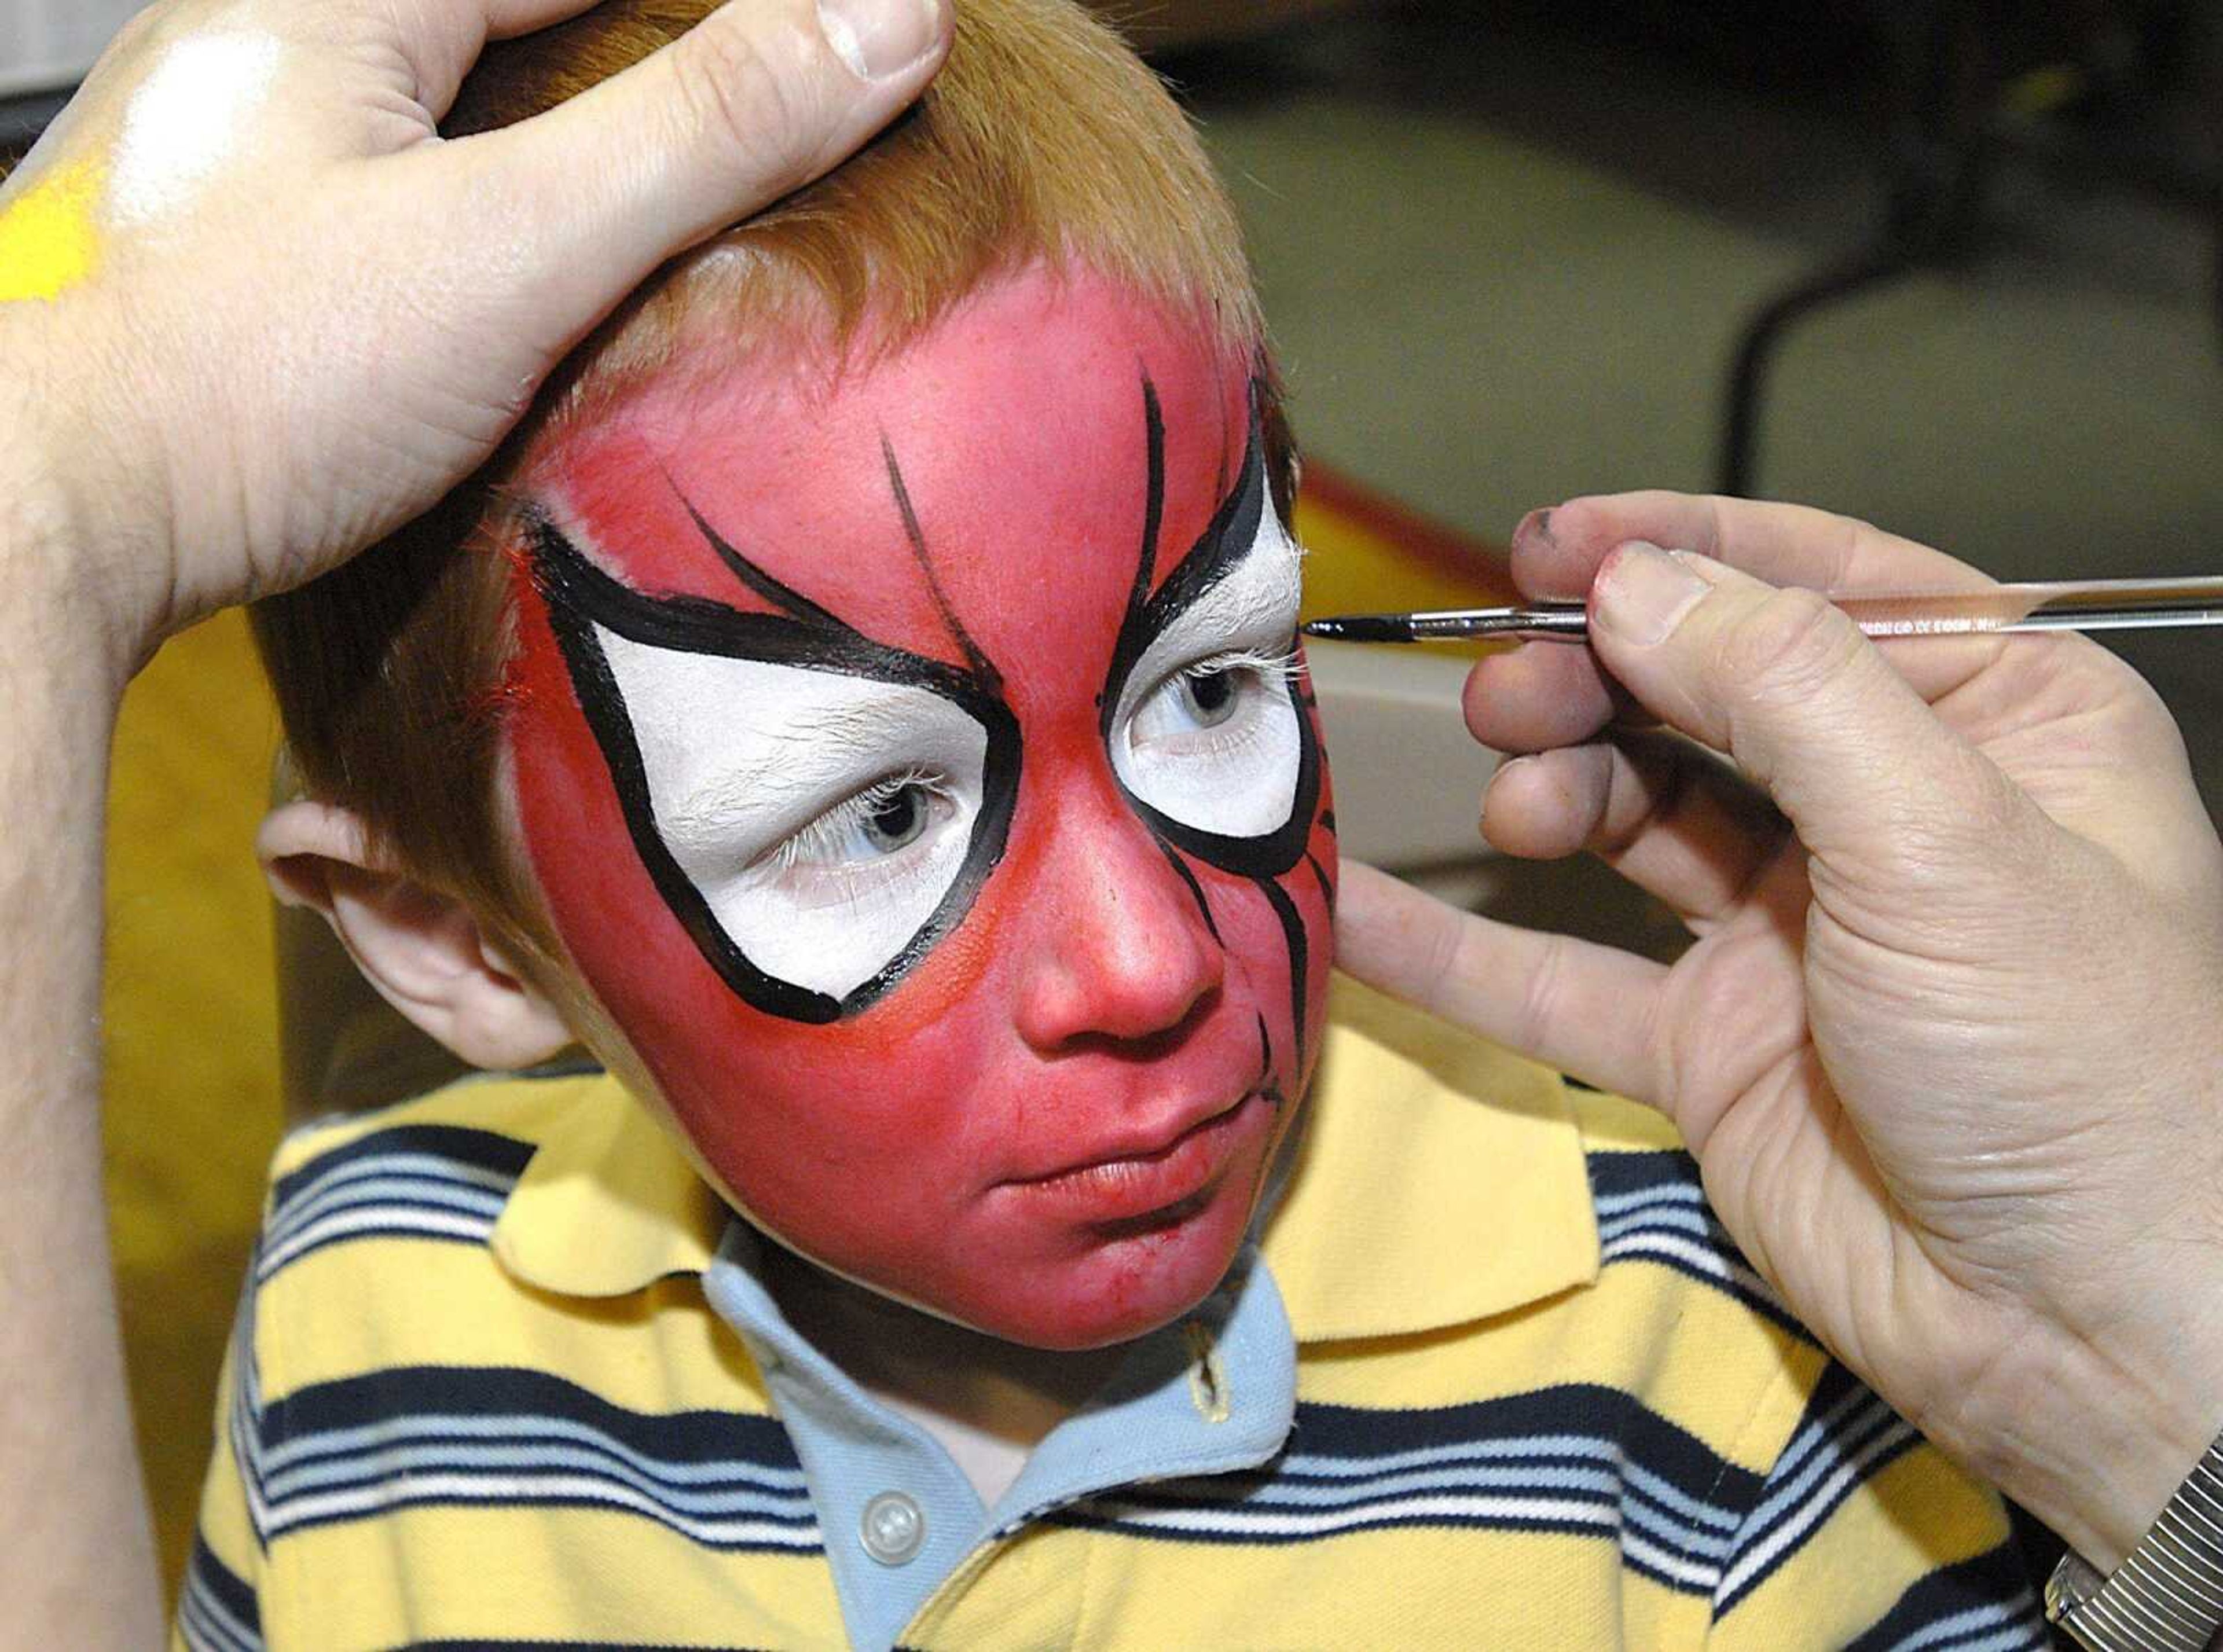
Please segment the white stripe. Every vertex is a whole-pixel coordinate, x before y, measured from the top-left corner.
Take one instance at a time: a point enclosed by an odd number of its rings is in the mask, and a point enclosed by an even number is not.
[[[1293,1485],[1277,1477],[1260,1481],[1252,1491],[1233,1493],[1215,1478],[1173,1481],[1150,1488],[1154,1500],[1160,1496],[1182,1502],[1235,1507],[1255,1502],[1291,1503],[1320,1509],[1353,1506],[1420,1490],[1537,1492],[1547,1494],[1588,1493],[1605,1505],[1615,1503],[1623,1486],[1618,1478],[1606,1470],[1571,1468],[1495,1469],[1467,1466],[1454,1469],[1420,1470],[1330,1486]]]
[[[1598,1229],[1602,1241],[1649,1226],[1665,1231],[1689,1233],[1718,1247],[1726,1233],[1705,1206],[1682,1204],[1669,1208],[1641,1207],[1599,1222]]]
[[[515,1186],[515,1175],[426,1152],[412,1150],[374,1153],[316,1173],[282,1199],[274,1215],[280,1221],[330,1191],[362,1179],[390,1176],[469,1184],[501,1194]]]
[[[1569,1457],[1608,1465],[1639,1492],[1672,1512],[1724,1532],[1734,1533],[1744,1521],[1740,1512],[1701,1501],[1629,1459],[1622,1445],[1614,1439],[1569,1435],[1549,1435],[1475,1442],[1358,1458],[1294,1454],[1282,1460],[1282,1475],[1309,1475],[1355,1481],[1370,1480],[1409,1470],[1509,1458]]]
[[[1885,1429],[1851,1458],[1842,1462],[1804,1502],[1804,1507],[1737,1560],[1723,1579],[1717,1599],[1729,1597],[1777,1556],[1796,1546],[1832,1505],[1837,1494],[1854,1483],[1861,1469],[1886,1449],[1912,1435],[1911,1428],[1894,1417],[1894,1425]]]
[[[265,1281],[305,1250],[326,1239],[381,1228],[483,1241],[493,1232],[494,1222],[488,1218],[453,1216],[404,1207],[374,1207],[364,1210],[343,1212],[315,1224],[287,1244],[267,1252],[256,1278]]]
[[[725,1548],[747,1543],[801,1550],[821,1547],[818,1526],[792,1527],[764,1521],[717,1521],[696,1519],[672,1512],[648,1498],[603,1480],[586,1477],[431,1474],[399,1477],[368,1487],[302,1499],[288,1507],[280,1530],[327,1518],[363,1517],[413,1502],[460,1502],[532,1504],[563,1499],[622,1509],[644,1515],[700,1542]]]
[[[1679,1256],[1710,1277],[1724,1282],[1774,1308],[1787,1312],[1774,1289],[1734,1251],[1693,1245],[1672,1234],[1650,1229],[1640,1229],[1601,1246],[1601,1261],[1614,1261],[1640,1255]]]
[[[197,1649],[206,1647],[213,1652],[261,1652],[261,1637],[227,1608],[209,1586],[205,1579],[189,1566],[184,1596],[179,1604],[179,1625]]]
[[[1966,1635],[1974,1634],[2000,1625],[2021,1634],[2030,1627],[2025,1621],[2033,1614],[2036,1603],[2026,1589],[2008,1603],[1987,1605],[1962,1611],[1929,1624],[1894,1643],[1891,1652],[1916,1652]],[[1954,1652],[1974,1652],[1974,1648],[1956,1648]],[[1980,1643],[1987,1647],[1998,1643],[1995,1639]]]
[[[1744,1523],[1748,1533],[1761,1533],[1785,1511],[1803,1499],[1814,1479],[1828,1463],[1858,1448],[1874,1429],[1897,1418],[1882,1402],[1867,1389],[1855,1385],[1823,1416],[1802,1427],[1770,1472],[1767,1486]]]
[[[745,1512],[773,1517],[809,1514],[811,1506],[807,1492],[775,1492],[746,1486],[707,1492],[672,1486],[652,1473],[626,1463],[599,1460],[580,1448],[463,1447],[444,1442],[419,1447],[389,1448],[362,1457],[340,1458],[304,1466],[274,1478],[268,1491],[280,1510],[318,1494],[323,1488],[445,1472],[459,1475],[503,1473],[543,1476],[558,1469],[621,1485],[654,1500],[658,1506],[697,1517],[729,1516]]]
[[[2039,1636],[2032,1625],[2022,1625],[2002,1630],[1979,1640],[1959,1643],[1949,1649],[1949,1652],[2049,1652],[2054,1643]]]
[[[1596,1197],[1593,1201],[1595,1211],[1602,1217],[1614,1215],[1627,1210],[1653,1203],[1698,1205],[1705,1203],[1703,1188],[1689,1183],[1675,1182]]]
[[[1217,1517],[1203,1510],[1143,1508],[1124,1503],[1093,1505],[1123,1524],[1204,1535],[1304,1536],[1333,1532],[1380,1521],[1408,1518],[1546,1521],[1579,1526],[1609,1535],[1618,1531],[1615,1512],[1588,1503],[1544,1498],[1437,1496],[1395,1499],[1334,1515],[1306,1516],[1222,1509]]]
[[[1722,1572],[1719,1565],[1665,1550],[1624,1530],[1620,1536],[1622,1554],[1690,1588],[1710,1592],[1716,1585]]]
[[[1209,1482],[1171,1483],[1157,1489],[1158,1495],[1179,1502],[1186,1512],[1216,1510],[1231,1520],[1249,1522],[1285,1513],[1294,1519],[1345,1516],[1345,1524],[1382,1509],[1408,1509],[1418,1500],[1412,1493],[1428,1490],[1471,1504],[1492,1496],[1501,1502],[1521,1498],[1562,1504],[1557,1494],[1571,1489],[1596,1492],[1595,1500],[1584,1503],[1601,1524],[1612,1516],[1622,1529],[1622,1548],[1659,1570],[1710,1589],[1731,1549],[1729,1536],[1700,1530],[1630,1498],[1628,1486],[1609,1473],[1560,1471],[1549,1480],[1522,1481],[1516,1473],[1469,1470],[1469,1475],[1496,1490],[1489,1494],[1443,1475],[1411,1474],[1395,1477],[1370,1494],[1337,1496],[1323,1488],[1291,1486],[1278,1481],[1268,1481],[1251,1495],[1230,1500]]]
[[[282,1244],[293,1233],[329,1211],[368,1203],[406,1203],[414,1201],[468,1209],[501,1209],[514,1185],[505,1178],[491,1187],[452,1178],[397,1173],[383,1173],[343,1178],[284,1209],[272,1223],[267,1239],[272,1246]]]
[[[331,1430],[299,1437],[273,1447],[261,1460],[265,1473],[275,1477],[305,1458],[346,1455],[422,1439],[456,1437],[490,1443],[525,1446],[544,1440],[599,1445],[645,1472],[682,1483],[739,1477],[741,1469],[765,1487],[802,1491],[808,1484],[800,1470],[754,1463],[746,1459],[720,1459],[708,1465],[695,1465],[654,1457],[639,1451],[603,1431],[572,1420],[537,1413],[460,1417],[420,1412],[386,1418],[358,1428]]]

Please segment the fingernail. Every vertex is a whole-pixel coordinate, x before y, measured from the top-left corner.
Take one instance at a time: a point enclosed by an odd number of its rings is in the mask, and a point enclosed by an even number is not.
[[[1552,543],[1551,527],[1552,510],[1546,508],[1532,511],[1523,517],[1513,532],[1510,543],[1516,549],[1533,543],[1548,547]]]
[[[911,66],[928,51],[935,36],[939,20],[939,0],[819,0],[817,13],[822,33],[832,49],[857,76],[868,81],[885,79]]]
[[[1666,638],[1711,587],[1676,556],[1649,543],[1636,541],[1620,546],[1601,571],[1593,599],[1593,616],[1597,625],[1626,642],[1642,648],[1657,645]]]
[[[1483,786],[1479,801],[1477,826],[1486,830],[1489,812],[1489,799],[1505,775],[1526,763],[1533,764],[1533,757],[1525,755],[1508,758],[1500,763]]]

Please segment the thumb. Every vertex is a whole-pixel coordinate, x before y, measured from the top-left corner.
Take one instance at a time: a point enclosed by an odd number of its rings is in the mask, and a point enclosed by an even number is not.
[[[440,159],[464,167],[468,208],[457,220],[523,258],[549,317],[572,337],[583,334],[665,259],[765,206],[836,165],[910,104],[940,66],[950,43],[949,9],[937,0],[735,0],[652,55],[552,110],[520,124],[453,141]]]
[[[1603,567],[1590,594],[1590,644],[1604,665],[1654,716],[1731,758],[1773,797],[1809,851],[1840,872],[1862,867],[1889,878],[1902,895],[1910,884],[1960,885],[1995,860],[2003,833],[2039,820],[2035,807],[1990,760],[1948,728],[1846,615],[1816,591],[1773,587],[1710,558],[1635,542],[1620,547]]]

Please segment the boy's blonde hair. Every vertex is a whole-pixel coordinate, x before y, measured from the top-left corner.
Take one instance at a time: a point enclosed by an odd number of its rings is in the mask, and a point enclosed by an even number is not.
[[[1036,263],[1104,274],[1207,322],[1230,346],[1257,358],[1267,387],[1269,458],[1285,511],[1291,463],[1235,217],[1187,122],[1157,80],[1110,30],[1065,0],[958,0],[951,57],[920,104],[842,166],[664,268],[562,367],[496,461],[430,514],[331,575],[256,606],[254,628],[279,700],[293,767],[306,794],[357,812],[381,850],[418,878],[469,902],[500,938],[553,955],[548,927],[498,831],[494,783],[510,631],[507,552],[519,537],[514,503],[502,489],[538,449],[713,335],[728,352],[793,342],[841,351],[899,348],[986,281]],[[716,0],[609,0],[575,21],[488,48],[442,129],[455,137],[527,119],[644,59],[715,9]]]

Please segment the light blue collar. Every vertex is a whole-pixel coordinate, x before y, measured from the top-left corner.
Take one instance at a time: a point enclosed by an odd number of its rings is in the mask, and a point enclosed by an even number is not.
[[[761,1371],[804,1468],[852,1645],[862,1652],[888,1649],[939,1587],[984,1545],[1004,1539],[1048,1513],[1095,1494],[1141,1481],[1225,1473],[1261,1466],[1282,1447],[1293,1422],[1295,1395],[1295,1343],[1279,1291],[1254,1245],[1246,1245],[1219,1288],[1187,1316],[1134,1343],[1096,1397],[1043,1440],[1005,1494],[989,1511],[945,1449],[923,1429],[872,1398],[793,1329],[762,1280],[763,1240],[736,1220],[703,1278],[708,1301],[741,1337]],[[877,1500],[884,1551],[890,1492],[910,1503],[924,1523],[915,1554],[892,1564],[874,1558],[864,1538],[866,1511]]]

